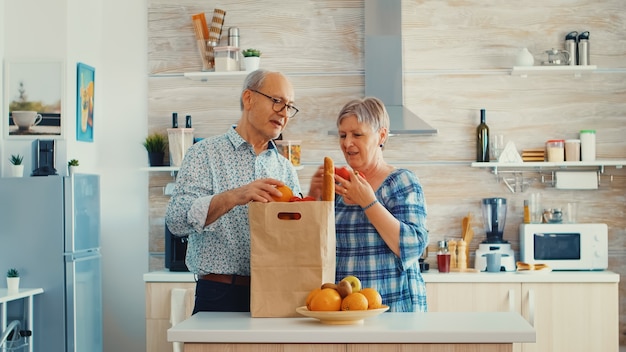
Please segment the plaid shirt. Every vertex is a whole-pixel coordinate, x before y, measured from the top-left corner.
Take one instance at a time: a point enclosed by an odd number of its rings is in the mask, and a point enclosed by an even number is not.
[[[390,311],[399,312],[427,312],[426,289],[425,284],[419,269],[419,259],[428,243],[428,232],[426,228],[426,207],[422,188],[417,177],[410,170],[398,169],[391,173],[376,192],[376,197],[400,222],[400,257],[396,256],[388,247],[369,220],[360,206],[344,204],[342,196],[337,196],[335,202],[337,243],[337,262],[336,275],[337,281],[348,275],[354,275],[360,279],[363,287],[373,287],[381,293],[383,304],[390,306]]]

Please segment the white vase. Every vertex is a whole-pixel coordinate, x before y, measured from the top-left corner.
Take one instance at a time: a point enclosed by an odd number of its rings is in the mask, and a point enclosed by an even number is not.
[[[11,173],[11,177],[23,177],[24,171],[24,165],[11,165],[11,169],[10,167]]]
[[[78,172],[78,167],[80,166],[68,166],[68,175],[71,176]]]
[[[251,72],[256,70],[259,69],[260,63],[260,57],[244,57],[244,62],[245,68],[247,72]]]
[[[527,48],[523,48],[518,54],[516,57],[516,66],[533,66],[534,64],[534,59],[533,55],[529,52]]]
[[[6,280],[7,280],[7,284],[8,292],[10,293],[14,293],[19,291],[19,284],[20,278],[18,277],[7,277]]]

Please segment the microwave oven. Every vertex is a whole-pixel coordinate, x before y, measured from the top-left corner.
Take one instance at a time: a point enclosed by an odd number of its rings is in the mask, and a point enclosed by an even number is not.
[[[608,226],[604,224],[520,224],[520,261],[531,264],[546,264],[553,270],[604,270],[608,268]]]

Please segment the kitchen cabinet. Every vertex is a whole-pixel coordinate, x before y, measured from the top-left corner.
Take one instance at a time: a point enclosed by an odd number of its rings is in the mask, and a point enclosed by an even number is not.
[[[171,297],[172,289],[178,288],[191,290],[190,294],[187,295],[186,300],[193,299],[195,284],[192,273],[185,273],[191,278],[191,282],[145,282],[146,308],[146,351],[155,352],[172,352],[172,342],[168,342],[166,337],[167,331],[171,326],[170,317],[171,319]],[[193,308],[193,300],[191,304],[187,304],[186,316],[190,316]]]
[[[536,329],[536,343],[514,344],[513,352],[538,352],[603,351],[618,352],[618,288],[616,282],[504,282],[500,283],[488,282],[427,282],[427,292],[429,312],[519,311]]]

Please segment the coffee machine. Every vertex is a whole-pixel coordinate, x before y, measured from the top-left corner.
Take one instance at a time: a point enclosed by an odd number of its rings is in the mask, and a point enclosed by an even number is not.
[[[475,268],[481,271],[487,271],[487,256],[492,253],[499,253],[501,260],[500,271],[516,271],[516,264],[514,254],[511,245],[508,241],[503,240],[503,233],[505,225],[507,206],[505,198],[486,198],[482,200],[482,208],[483,222],[486,235],[486,239],[480,243],[475,256]]]
[[[35,157],[36,167],[33,171],[32,176],[44,176],[57,175],[57,171],[55,168],[55,140],[41,140],[37,139],[33,144],[33,153]]]

